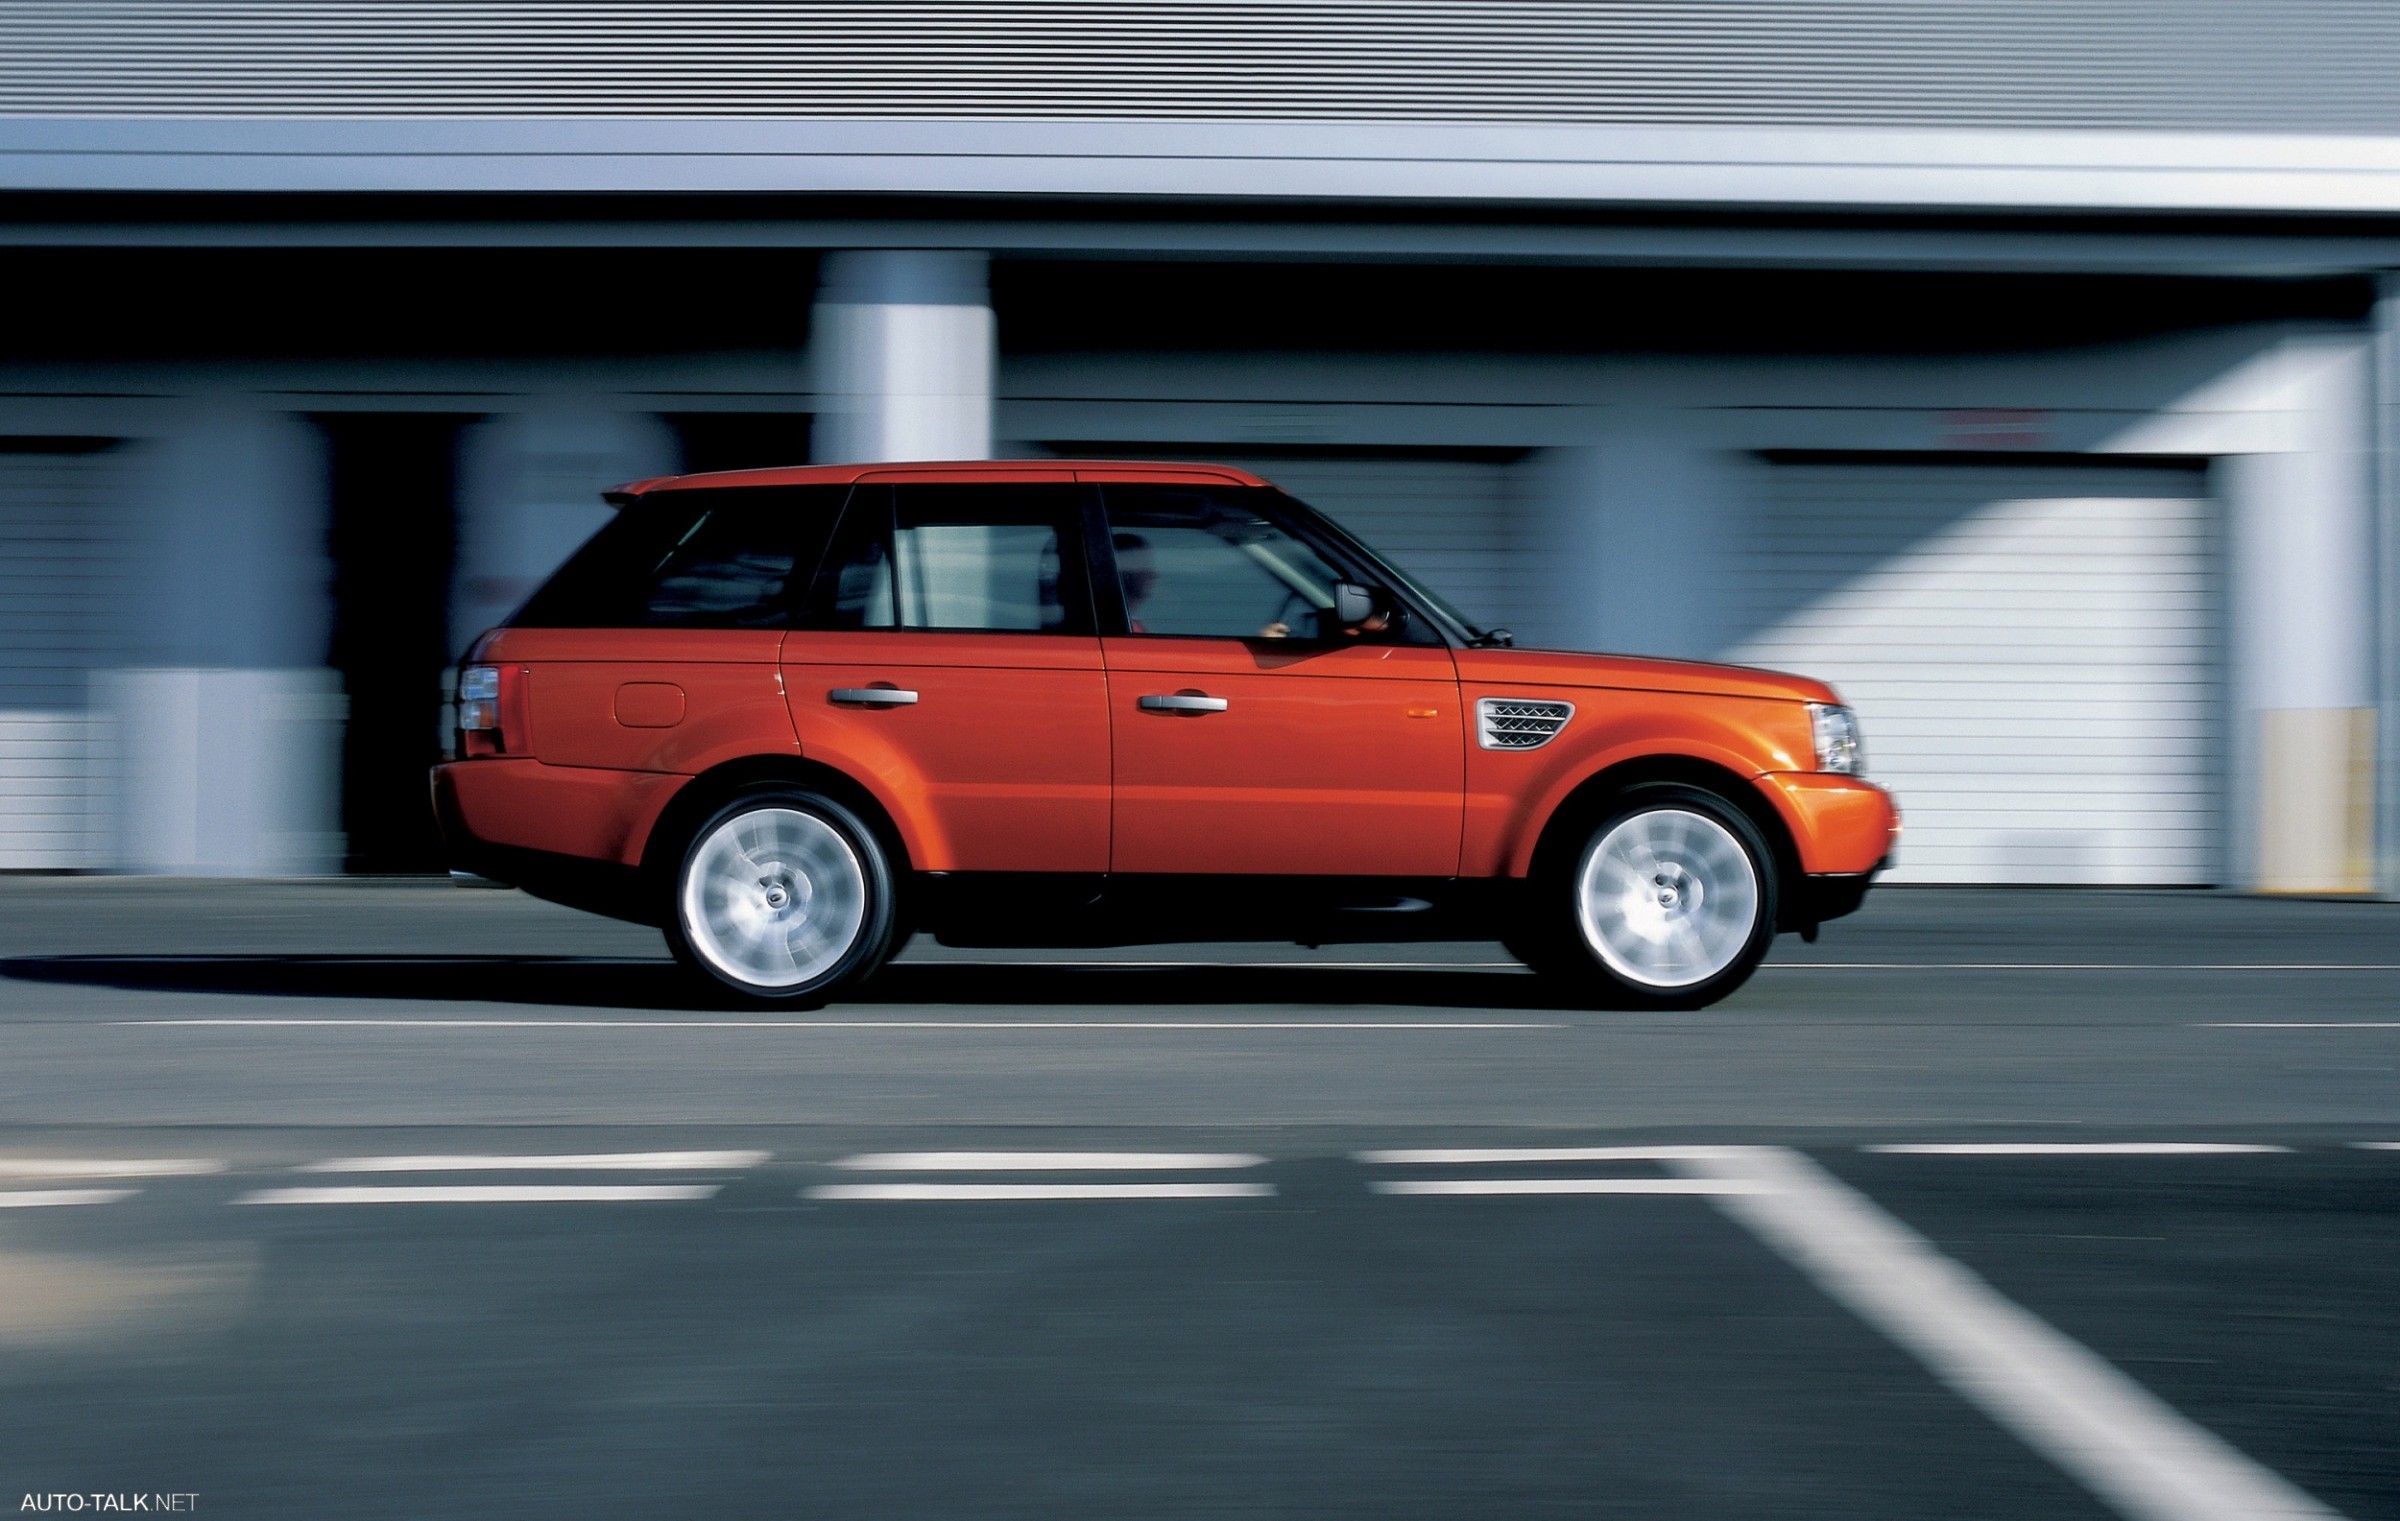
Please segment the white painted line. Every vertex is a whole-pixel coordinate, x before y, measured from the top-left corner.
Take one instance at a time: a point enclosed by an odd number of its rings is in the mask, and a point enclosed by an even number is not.
[[[341,1186],[260,1189],[240,1196],[234,1203],[256,1205],[308,1205],[453,1203],[642,1202],[706,1200],[719,1192],[721,1185],[456,1185],[448,1186]]]
[[[1965,963],[1823,962],[1772,963],[1763,963],[1759,970],[2054,971],[2213,971],[2217,972],[2400,971],[2400,963],[2021,963],[1977,962]]]
[[[2089,1142],[2085,1143],[1921,1143],[1874,1145],[1861,1148],[1872,1153],[1903,1155],[1978,1156],[2150,1156],[2248,1154],[2289,1154],[2291,1146],[2243,1143],[2167,1142]]]
[[[1739,1180],[1674,1177],[1666,1178],[1496,1179],[1376,1180],[1369,1185],[1373,1192],[1391,1195],[1440,1196],[1649,1195],[1696,1196],[1759,1192],[1768,1185]]]
[[[2400,1151],[2400,1142],[2382,1141],[2365,1141],[2349,1143],[2356,1149],[2375,1151]]]
[[[213,1174],[226,1170],[226,1162],[210,1159],[102,1159],[0,1158],[0,1177],[25,1178],[110,1178],[179,1176]]]
[[[1494,970],[1531,971],[1523,963],[1513,960],[1477,961],[1264,961],[1223,962],[1184,960],[1049,960],[1033,961],[930,960],[894,962],[894,966],[927,970],[951,969],[989,971],[1024,970],[1188,970],[1273,971],[1296,970],[1354,971]]]
[[[2260,1021],[2256,1022],[2206,1022],[2194,1026],[2202,1028],[2237,1029],[2295,1029],[2312,1030],[2335,1029],[2400,1029],[2400,1021],[2334,1021],[2312,1022],[2290,1021]]]
[[[703,1020],[394,1018],[226,1018],[121,1019],[116,1026],[210,1028],[566,1029],[887,1031],[892,1030],[1027,1031],[1084,1030],[1133,1031],[1433,1031],[1437,1032],[1564,1029],[1563,1023],[1522,1021],[1306,1020],[1267,1021],[1117,1020]]]
[[[1255,1198],[1274,1196],[1276,1190],[1271,1184],[1216,1182],[1159,1182],[1126,1184],[1078,1183],[1015,1184],[897,1183],[819,1185],[801,1191],[804,1199],[828,1201],[930,1202],[1003,1202],[1075,1200],[1163,1200]]]
[[[867,1153],[842,1158],[831,1165],[854,1170],[936,1172],[1017,1171],[1162,1171],[1239,1169],[1264,1165],[1267,1157],[1243,1153],[1010,1152],[993,1151],[952,1151],[938,1152]]]
[[[1607,1146],[1597,1147],[1527,1148],[1467,1148],[1372,1150],[1353,1153],[1353,1160],[1370,1165],[1497,1165],[1630,1161],[1660,1161],[1689,1156],[1713,1154],[1725,1148],[1714,1146]]]
[[[398,1155],[327,1159],[300,1165],[292,1170],[305,1173],[403,1173],[461,1171],[680,1171],[754,1168],[769,1159],[770,1152],[749,1150],[552,1155]]]
[[[1745,1147],[1673,1164],[1692,1177],[1767,1185],[1758,1191],[1725,1195],[1716,1207],[1745,1226],[1834,1297],[1924,1363],[1939,1379],[2123,1514],[2144,1521],[2257,1521],[2261,1518],[2331,1518],[2335,1513],[2178,1412],[2084,1347],[2009,1300],[1892,1216],[1806,1158],[1779,1147]]]
[[[92,1205],[99,1205],[117,1202],[132,1196],[140,1190],[122,1189],[52,1189],[0,1191],[0,1209]]]

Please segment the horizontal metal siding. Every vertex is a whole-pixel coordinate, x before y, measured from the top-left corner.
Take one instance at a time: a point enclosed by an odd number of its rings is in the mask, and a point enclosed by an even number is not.
[[[0,8],[0,115],[659,117],[1329,120],[2151,127],[2382,133],[2400,127],[2400,8],[2374,0],[1975,0],[1290,0],[1286,3],[1145,3],[1141,0],[754,0],[744,3],[427,0],[15,0]]]
[[[94,864],[96,824],[91,793],[103,761],[102,730],[87,706],[90,674],[117,659],[125,636],[123,484],[115,457],[105,454],[0,454],[0,869],[70,869]]]
[[[1908,823],[1895,880],[2199,884],[2214,880],[2221,812],[2220,614],[2213,576],[2213,512],[2196,473],[2052,467],[1776,466],[1740,588],[1746,606],[1767,623],[1732,652],[1736,658],[1829,679],[1861,713],[1871,773],[1898,793]]]

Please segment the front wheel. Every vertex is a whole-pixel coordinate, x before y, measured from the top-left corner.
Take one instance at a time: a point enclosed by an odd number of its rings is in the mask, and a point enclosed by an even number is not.
[[[871,974],[891,952],[895,929],[893,878],[885,854],[864,822],[838,802],[808,791],[779,790],[746,794],[724,805],[695,831],[678,868],[666,935],[678,961],[743,998],[786,1005],[818,1003]]]
[[[1776,921],[1776,879],[1771,851],[1756,826],[1738,807],[1705,789],[1660,785],[1629,792],[1603,814],[1572,857],[1561,852],[1548,873],[1532,882],[1535,912],[1528,932],[1510,947],[1541,972],[1578,982],[1616,1002],[1648,1007],[1695,1008],[1717,1001],[1745,983],[1767,951]]]

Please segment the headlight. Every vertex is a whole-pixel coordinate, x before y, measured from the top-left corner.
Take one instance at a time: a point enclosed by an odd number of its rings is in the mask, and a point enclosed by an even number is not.
[[[1818,769],[1823,772],[1858,775],[1864,772],[1864,756],[1855,714],[1845,706],[1810,702],[1809,707]]]

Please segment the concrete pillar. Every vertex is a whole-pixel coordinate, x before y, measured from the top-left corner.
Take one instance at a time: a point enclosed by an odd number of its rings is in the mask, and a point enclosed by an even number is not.
[[[623,412],[560,401],[473,424],[461,441],[456,555],[451,600],[450,640],[453,657],[511,612],[613,513],[599,495],[609,487],[682,468],[674,431],[655,414]]]
[[[2229,519],[2229,573],[2237,878],[2262,892],[2359,893],[2374,891],[2376,544],[2371,462],[2371,346],[2354,338],[2292,339],[2276,358],[2272,450],[2228,456],[2219,471]]]
[[[825,463],[986,458],[991,452],[996,330],[988,286],[988,256],[978,252],[919,250],[836,251],[826,256],[812,321],[812,357],[820,409],[813,430],[815,458]]]
[[[2375,672],[2378,713],[2375,791],[2376,887],[2385,897],[2400,897],[2400,273],[2385,274],[2374,314],[2371,378],[2373,413],[2370,441],[2374,457],[2371,478],[2375,543]]]
[[[341,852],[336,791],[343,708],[337,683],[324,665],[331,612],[324,458],[320,434],[300,418],[231,401],[195,408],[142,447],[137,487],[139,647],[131,664],[93,673],[93,707],[107,734],[104,789],[111,799],[103,862],[122,869],[182,874],[297,875],[336,870]]]
[[[1726,553],[1735,533],[1740,488],[1722,451],[1690,432],[1672,413],[1627,409],[1605,415],[1594,445],[1548,450],[1528,473],[1537,559],[1550,569],[1541,608],[1514,628],[1523,644],[1686,658],[1713,658],[1737,635],[1725,603]]]

